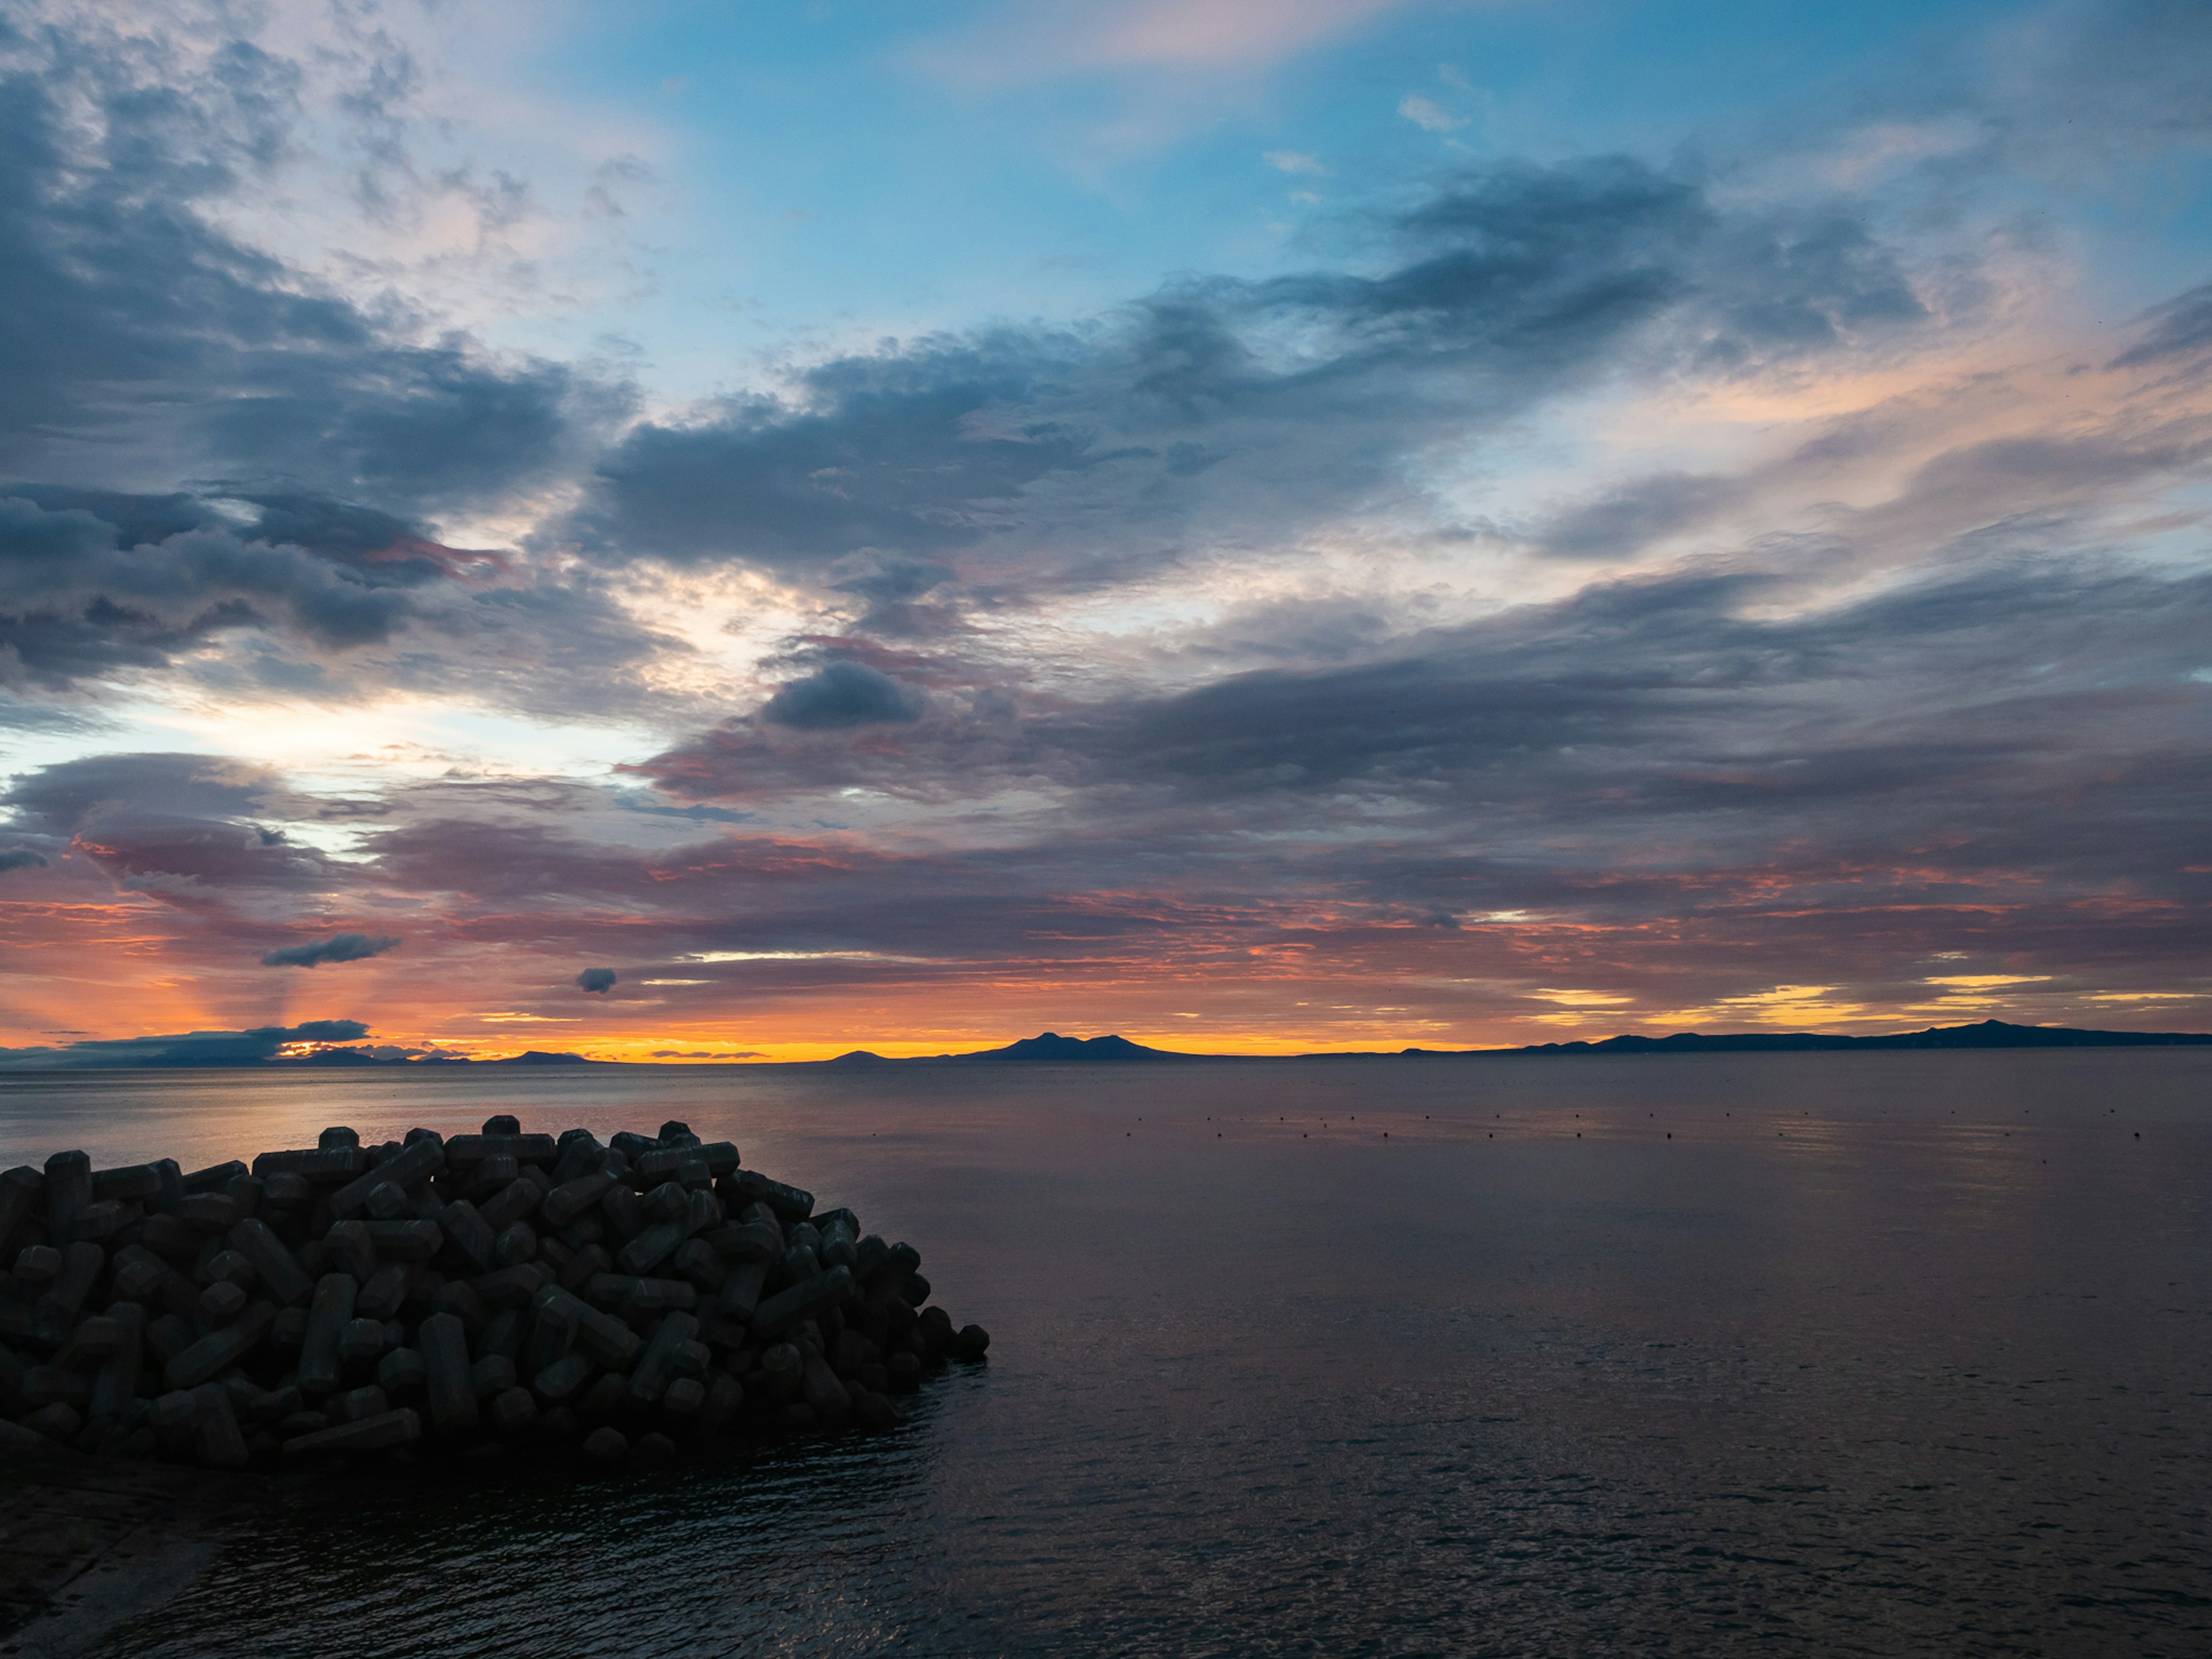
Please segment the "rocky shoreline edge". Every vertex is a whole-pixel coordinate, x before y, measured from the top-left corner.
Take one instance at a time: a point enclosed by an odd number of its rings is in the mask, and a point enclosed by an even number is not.
[[[95,1171],[81,1151],[0,1174],[0,1447],[69,1449],[96,1457],[160,1461],[225,1469],[303,1468],[337,1460],[475,1459],[526,1446],[608,1464],[704,1449],[739,1434],[887,1429],[928,1369],[984,1358],[988,1334],[933,1305],[917,1250],[866,1233],[849,1208],[817,1212],[812,1194],[741,1167],[738,1148],[668,1121],[657,1134],[529,1133],[503,1114],[471,1136],[412,1129],[404,1139],[364,1148],[352,1128],[325,1128],[316,1145],[184,1173],[173,1159]]]

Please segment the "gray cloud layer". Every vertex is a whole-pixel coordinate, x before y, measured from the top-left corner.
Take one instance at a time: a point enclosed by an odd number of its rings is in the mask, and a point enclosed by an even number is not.
[[[122,1039],[89,1039],[58,1047],[0,1048],[0,1069],[23,1070],[246,1066],[258,1064],[276,1056],[283,1044],[295,1042],[349,1042],[367,1036],[368,1028],[358,1020],[325,1019],[303,1022],[289,1027],[262,1027],[242,1030],[209,1030]]]
[[[241,41],[194,71],[172,59],[156,81],[125,41],[82,24],[0,33],[0,465],[17,472],[73,459],[89,439],[154,471],[233,474],[242,459],[258,474],[343,494],[370,493],[397,511],[419,511],[513,489],[556,465],[595,392],[558,364],[496,364],[461,341],[416,343],[216,229],[202,213],[280,156],[296,115],[296,70]]]
[[[825,362],[798,375],[787,400],[730,399],[692,424],[641,423],[598,464],[591,496],[567,531],[607,560],[650,556],[680,564],[737,559],[859,594],[886,621],[965,566],[969,582],[988,592],[1018,560],[1026,592],[1144,574],[1219,541],[1248,547],[1349,512],[1405,507],[1407,459],[1433,442],[1475,439],[1632,356],[1653,370],[1732,374],[1764,370],[1922,323],[1928,315],[1897,258],[1843,209],[1725,210],[1698,184],[1618,156],[1544,167],[1510,162],[1470,168],[1382,228],[1382,274],[1316,271],[1261,281],[1190,278],[1168,286],[1091,330],[995,329]]]
[[[292,966],[311,969],[325,963],[346,963],[372,958],[396,949],[402,941],[391,935],[342,933],[301,945],[275,948],[263,954],[259,959],[263,966]]]

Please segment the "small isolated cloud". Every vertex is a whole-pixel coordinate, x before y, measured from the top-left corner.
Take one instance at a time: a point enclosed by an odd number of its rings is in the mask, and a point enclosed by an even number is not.
[[[1418,94],[1407,94],[1397,107],[1401,115],[1428,131],[1438,133],[1452,131],[1468,125],[1467,118],[1455,116],[1435,102]]]
[[[841,659],[803,678],[786,684],[763,706],[761,715],[769,721],[797,730],[833,730],[872,724],[909,722],[920,718],[925,704],[920,692],[861,663]]]
[[[1285,173],[1326,176],[1327,169],[1316,156],[1307,153],[1286,150],[1274,150],[1264,153],[1262,159],[1270,166]]]
[[[269,951],[259,958],[264,966],[292,966],[312,969],[326,963],[341,963],[366,959],[388,952],[402,943],[398,937],[345,932],[313,943]]]
[[[603,994],[611,989],[618,981],[615,970],[605,968],[588,968],[582,970],[576,975],[574,982],[580,990],[592,994]]]
[[[0,874],[27,867],[46,867],[49,861],[43,854],[27,848],[15,848],[0,852]]]

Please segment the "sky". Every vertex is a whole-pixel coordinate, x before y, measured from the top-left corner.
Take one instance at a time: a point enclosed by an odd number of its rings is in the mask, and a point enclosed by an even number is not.
[[[2212,1027],[2212,10],[2199,3],[1635,3],[1631,0],[815,0],[781,6],[644,0],[0,1],[0,1065],[110,1064],[191,1050],[764,1060],[974,1048],[1047,1029],[1218,1053],[1486,1046],[1681,1030],[1875,1031],[1990,1018],[2142,1030]]]

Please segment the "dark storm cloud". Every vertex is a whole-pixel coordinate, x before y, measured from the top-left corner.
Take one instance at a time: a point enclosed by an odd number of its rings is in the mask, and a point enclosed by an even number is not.
[[[1849,214],[1814,207],[1789,212],[1723,210],[1701,185],[1618,155],[1547,167],[1511,161],[1472,170],[1404,215],[1392,229],[1410,261],[1379,279],[1330,274],[1274,279],[1231,296],[1225,315],[1246,309],[1297,313],[1347,330],[1343,355],[1318,368],[1329,375],[1381,360],[1426,368],[1442,353],[1459,367],[1552,376],[1572,368],[1646,319],[1667,313],[1693,362],[1734,367],[1841,344],[1856,331],[1920,320],[1926,313],[1893,253]]]
[[[1771,835],[1807,811],[1839,815],[1825,830],[1875,834],[1917,804],[1962,811],[2002,776],[2025,796],[2138,750],[2172,769],[2193,714],[2212,702],[2212,690],[2189,678],[2212,614],[2212,582],[2068,568],[2036,571],[2003,566],[1775,620],[1757,617],[1767,579],[1685,575],[1615,585],[1439,636],[1425,650],[1342,669],[1243,675],[1171,698],[1133,703],[1052,731],[1099,782],[1164,787],[1183,798],[1401,797],[1456,811],[1474,801],[1602,834],[1616,824],[1632,841],[1686,807],[1713,834],[1732,807],[1747,834]]]
[[[380,956],[397,948],[402,941],[390,935],[342,933],[325,939],[298,945],[272,949],[258,957],[263,966],[289,966],[312,969],[325,963],[356,962]]]
[[[100,755],[52,764],[16,776],[1,799],[24,829],[72,840],[124,884],[177,898],[194,892],[252,890],[327,890],[346,880],[344,871],[319,850],[293,843],[271,818],[325,816],[330,809],[298,795],[269,769],[227,757],[158,753]]]
[[[926,706],[924,698],[914,689],[859,661],[834,661],[811,676],[783,684],[763,705],[760,717],[775,724],[802,731],[842,730],[862,726],[911,722],[921,718]]]
[[[675,806],[644,790],[617,791],[611,798],[611,804],[620,811],[652,817],[680,819],[694,823],[742,823],[753,821],[752,815],[696,803],[686,806]]]
[[[299,549],[242,540],[233,530],[208,524],[179,531],[157,542],[125,545],[125,531],[82,507],[49,510],[21,495],[0,499],[0,675],[58,690],[122,669],[165,666],[174,654],[233,629],[283,624],[325,647],[341,649],[386,641],[408,616],[406,595]]]
[[[604,994],[612,989],[618,979],[615,970],[604,968],[587,968],[579,972],[574,981],[579,989],[588,994]]]
[[[619,406],[558,364],[494,362],[458,338],[422,344],[398,337],[352,305],[227,237],[202,214],[281,151],[291,112],[289,66],[240,44],[219,55],[207,71],[150,85],[132,78],[136,57],[90,29],[0,37],[0,467],[48,473],[90,441],[133,470],[293,479],[342,495],[366,495],[415,511],[490,499],[550,472],[585,427]]]
[[[466,571],[497,568],[506,562],[501,554],[485,550],[456,550],[430,540],[416,525],[368,506],[299,492],[264,493],[240,489],[235,499],[256,509],[248,539],[300,547],[319,556],[349,565],[382,585],[416,586]]]
[[[1199,277],[1173,283],[1094,329],[1002,329],[927,338],[819,365],[797,375],[787,399],[729,402],[694,424],[642,423],[608,454],[568,532],[605,557],[746,561],[891,605],[942,585],[959,556],[1019,558],[1030,588],[1114,580],[1173,561],[1176,538],[1194,533],[1253,540],[1403,489],[1406,455],[1446,430],[1461,438],[1510,418],[1626,352],[1712,373],[1735,373],[1834,349],[1853,337],[1917,324],[1926,313],[1894,255],[1849,216],[1813,210],[1789,215],[1722,210],[1699,185],[1623,157],[1541,167],[1507,162],[1470,171],[1378,229],[1396,263],[1379,276],[1332,270],[1258,281]]]
[[[2206,902],[2200,809],[2212,781],[2200,733],[2212,705],[2201,642],[2212,635],[2212,582],[2057,558],[1996,560],[1897,582],[1870,596],[1814,603],[1776,574],[1685,572],[1617,583],[1401,641],[1388,659],[1228,676],[1178,694],[1047,699],[981,712],[968,694],[943,696],[915,722],[794,734],[742,720],[649,769],[676,799],[732,799],[783,817],[791,801],[848,786],[985,809],[1009,792],[1025,799],[986,845],[901,857],[854,835],[736,832],[647,852],[570,833],[576,802],[547,797],[540,816],[397,823],[365,843],[376,890],[433,896],[456,943],[498,951],[624,953],[642,975],[708,981],[657,993],[678,1008],[727,1000],[949,984],[1024,972],[1401,975],[1421,951],[1535,985],[1669,974],[1687,984],[1857,975],[1887,979],[1941,951],[2039,963],[2124,984],[2195,972]]]
[[[1065,793],[1053,827],[1022,854],[975,854],[968,864],[1007,896],[1066,881],[1090,890],[1127,890],[1164,878],[1183,892],[1290,893],[1306,884],[1427,919],[1466,909],[1568,906],[1586,917],[1633,924],[1681,908],[1686,890],[1708,879],[1735,896],[1748,872],[1785,866],[1808,893],[1968,903],[1982,883],[2014,881],[2079,897],[2120,882],[2150,902],[2203,902],[2198,803],[2212,778],[2197,733],[2212,705],[2212,687],[2192,677],[2212,620],[2212,582],[2063,567],[2035,572],[2007,566],[1778,619],[1755,615],[1769,583],[1736,575],[1620,584],[1434,636],[1396,659],[1334,669],[1241,674],[1177,696],[1048,710],[1010,734],[942,725],[931,741],[845,759],[828,774],[888,792],[982,798],[994,787],[1048,785]],[[737,727],[655,762],[664,787],[682,796],[750,799],[803,777],[805,762]],[[800,885],[878,894],[878,883],[850,863]],[[861,924],[847,933],[886,948],[926,948]]]
[[[16,1070],[254,1066],[275,1057],[282,1045],[291,1042],[349,1042],[368,1036],[368,1026],[350,1018],[306,1021],[290,1027],[261,1027],[241,1030],[211,1030],[122,1039],[79,1041],[59,1048],[0,1048],[0,1067]]]
[[[3,802],[25,826],[62,836],[113,819],[155,811],[185,817],[243,822],[283,811],[287,801],[296,801],[283,780],[268,769],[226,757],[165,753],[110,753],[54,763],[19,775],[11,781]]]
[[[0,485],[0,684],[58,691],[126,672],[159,670],[214,641],[251,636],[265,650],[295,653],[260,657],[313,690],[336,691],[343,674],[413,689],[471,688],[491,701],[548,712],[601,712],[647,699],[641,672],[653,661],[690,648],[634,621],[595,574],[563,580],[510,569],[502,554],[444,546],[390,514],[313,495],[132,495],[51,485]],[[228,660],[193,671],[216,685],[233,665]]]
[[[626,394],[556,363],[494,357],[457,333],[434,337],[404,314],[368,312],[220,229],[216,211],[259,185],[302,118],[293,67],[239,42],[149,80],[146,56],[88,14],[64,25],[0,35],[0,684],[50,694],[172,668],[189,653],[210,685],[344,694],[347,673],[471,684],[492,699],[564,712],[586,682],[530,666],[584,648],[601,665],[591,697],[600,707],[643,696],[635,666],[674,645],[631,622],[599,587],[514,574],[503,556],[441,544],[427,515],[500,507],[571,473],[623,413]],[[373,668],[330,663],[383,650]]]
[[[761,398],[732,401],[712,423],[693,428],[641,425],[598,466],[599,508],[585,522],[611,553],[653,555],[684,563],[737,553],[774,568],[806,569],[863,547],[927,553],[969,545],[987,526],[985,515],[1012,502],[1039,477],[1081,465],[1085,445],[1078,435],[1044,428],[985,435],[969,425],[994,407],[1029,402],[1051,367],[1040,342],[1012,335],[971,344],[939,341],[910,356],[835,362],[805,374],[804,410]]]
[[[20,847],[0,850],[0,874],[29,867],[48,868],[49,861],[46,856],[33,849]]]

